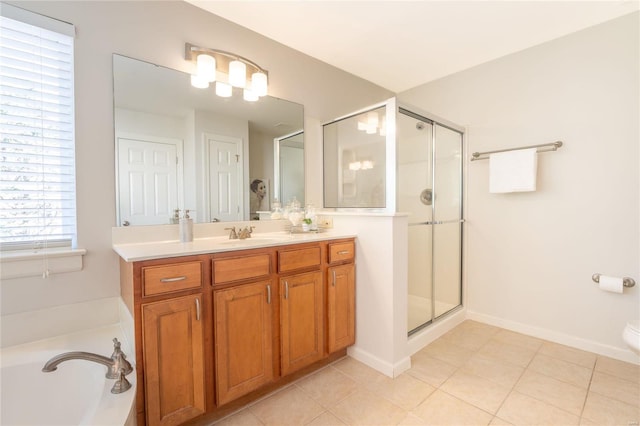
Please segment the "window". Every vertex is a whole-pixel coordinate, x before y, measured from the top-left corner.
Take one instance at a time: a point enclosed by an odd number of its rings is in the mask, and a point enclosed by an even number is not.
[[[5,250],[59,246],[76,247],[76,229],[73,52],[73,26],[2,3],[0,22],[0,246]]]

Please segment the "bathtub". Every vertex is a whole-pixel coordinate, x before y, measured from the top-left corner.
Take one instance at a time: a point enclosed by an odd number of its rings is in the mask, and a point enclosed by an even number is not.
[[[122,343],[122,348],[130,362],[134,364],[135,358],[126,341],[118,324],[30,343],[4,348],[0,352],[0,425],[82,425],[135,426],[135,396],[136,390],[135,371],[127,376],[133,387],[122,394],[111,394],[111,389],[115,380],[105,379],[106,367],[100,364],[81,360],[66,361],[60,364],[56,371],[47,373],[41,371],[43,366],[50,358],[63,352],[76,351],[94,352],[109,357],[113,348],[112,338],[117,337]]]

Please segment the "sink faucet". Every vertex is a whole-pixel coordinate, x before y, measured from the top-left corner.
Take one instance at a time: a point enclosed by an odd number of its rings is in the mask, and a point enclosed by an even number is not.
[[[238,238],[242,240],[248,238],[250,238],[252,232],[255,227],[253,226],[247,226],[241,230],[240,231],[238,235]]]
[[[120,348],[122,344],[114,337],[114,350],[110,358],[93,353],[77,351],[63,353],[53,357],[46,363],[42,369],[43,372],[50,372],[55,371],[60,363],[70,360],[85,360],[94,362],[105,365],[107,368],[106,378],[113,379],[118,379],[112,390],[113,393],[118,393],[126,391],[130,386],[124,376],[134,371],[131,365],[126,359],[126,356]]]
[[[235,226],[230,227],[232,228],[224,228],[224,230],[230,230],[229,239],[238,239],[238,235],[237,235]]]

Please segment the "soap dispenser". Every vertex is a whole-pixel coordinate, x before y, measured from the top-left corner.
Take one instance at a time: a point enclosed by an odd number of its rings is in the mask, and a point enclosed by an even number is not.
[[[189,210],[185,210],[185,214],[184,217],[179,219],[179,224],[180,242],[184,243],[193,241],[193,220],[189,216]]]

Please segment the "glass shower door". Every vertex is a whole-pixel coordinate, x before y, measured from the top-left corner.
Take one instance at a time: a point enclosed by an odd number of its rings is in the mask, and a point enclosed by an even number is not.
[[[432,203],[433,180],[432,155],[433,125],[428,121],[401,112],[397,118],[397,211],[409,212],[408,254],[408,330],[417,330],[430,323],[433,317],[432,284],[432,223],[433,218]]]
[[[462,134],[435,123],[434,128],[435,147],[434,152],[434,185],[436,189],[434,199],[433,236],[433,279],[434,283],[433,300],[434,319],[452,310],[461,304],[461,279],[462,209]]]

